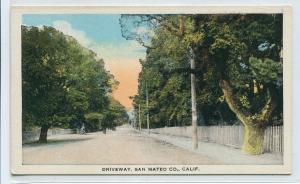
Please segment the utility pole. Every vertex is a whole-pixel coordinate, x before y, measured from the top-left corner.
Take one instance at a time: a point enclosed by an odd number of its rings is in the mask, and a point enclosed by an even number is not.
[[[139,129],[141,132],[141,116],[140,103],[139,106]]]
[[[146,84],[146,100],[147,114],[147,126],[148,134],[150,134],[150,130],[149,115],[149,103],[148,90],[147,81]]]
[[[197,117],[196,100],[196,86],[195,71],[195,67],[194,52],[191,46],[190,49],[190,55],[191,73],[191,97],[192,115],[192,134],[193,148],[196,149],[198,148],[198,143],[197,126]]]

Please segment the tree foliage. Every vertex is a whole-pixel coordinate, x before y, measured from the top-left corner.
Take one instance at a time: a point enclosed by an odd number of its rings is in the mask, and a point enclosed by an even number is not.
[[[155,127],[181,125],[178,121],[184,121],[184,117],[190,117],[190,86],[189,73],[195,73],[197,80],[197,97],[198,113],[205,124],[213,124],[208,119],[225,121],[237,119],[241,121],[245,127],[244,151],[254,154],[261,153],[262,138],[261,134],[267,125],[272,123],[272,118],[276,117],[281,118],[282,110],[282,62],[280,54],[282,50],[282,14],[230,14],[224,15],[187,14],[183,15],[140,15],[141,19],[137,19],[137,15],[122,15],[120,22],[127,22],[127,24],[121,24],[122,31],[133,32],[130,37],[123,36],[129,39],[134,39],[144,43],[150,43],[147,47],[147,56],[145,61],[141,62],[142,70],[139,80],[139,92],[135,99],[135,108],[137,112],[137,104],[145,105],[143,94],[143,81],[149,83],[150,107],[153,111],[151,117]],[[148,25],[144,22],[156,23],[151,27],[154,34],[150,39],[143,41],[137,32],[138,28],[131,29],[130,22],[136,26]],[[188,69],[189,63],[189,53],[190,47],[195,54],[196,69],[193,71]]]
[[[92,115],[98,114],[102,117],[112,104],[116,103],[114,99],[109,97],[112,90],[113,86],[117,84],[112,74],[105,70],[104,65],[104,61],[97,56],[94,52],[83,47],[73,38],[65,35],[51,27],[44,26],[43,28],[31,27],[22,26],[22,71],[23,113],[23,131],[35,126],[42,127],[40,141],[46,141],[47,131],[51,126],[60,127],[80,128],[85,122],[87,125],[87,131],[93,131],[98,130],[95,120]],[[110,128],[113,128],[115,119],[120,117],[113,117],[105,124],[110,124]],[[116,107],[119,111],[125,111],[124,107],[120,105]],[[126,118],[124,114],[121,115]]]

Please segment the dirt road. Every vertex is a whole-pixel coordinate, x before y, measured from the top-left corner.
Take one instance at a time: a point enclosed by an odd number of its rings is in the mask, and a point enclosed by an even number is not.
[[[70,134],[72,135],[61,135],[56,137],[50,138],[47,144],[31,144],[23,145],[23,164],[206,164],[219,164],[221,163],[200,154],[191,152],[162,141],[157,140],[134,130],[126,124],[126,126],[118,127],[116,131],[108,131],[106,135],[101,132],[91,133],[84,135]]]

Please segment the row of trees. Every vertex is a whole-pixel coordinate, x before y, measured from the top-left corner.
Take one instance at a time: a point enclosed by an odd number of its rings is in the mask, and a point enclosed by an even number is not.
[[[23,100],[22,104],[23,114],[23,131],[29,130],[33,127],[41,127],[40,142],[47,142],[47,132],[50,127],[79,128],[84,124],[87,131],[93,131],[102,130],[105,132],[107,127],[113,129],[116,125],[127,122],[127,115],[124,107],[109,95],[118,84],[111,73],[105,70],[104,65],[104,61],[98,57],[94,52],[83,47],[73,38],[62,33],[51,27],[44,26],[42,29],[35,27],[22,26],[22,86]]]
[[[145,60],[140,60],[142,70],[139,76],[138,94],[134,98],[134,106],[137,118],[141,110],[142,126],[146,127],[145,120],[146,114],[150,114],[151,127],[176,126],[190,125],[193,121],[195,130],[198,124],[211,125],[217,122],[234,122],[238,119],[244,125],[245,131],[243,150],[251,154],[261,154],[265,127],[273,123],[272,119],[282,119],[282,102],[283,98],[282,89],[282,62],[281,58],[282,46],[282,14],[258,15],[254,14],[214,15],[194,15],[122,15],[120,21],[123,37],[129,40],[136,40],[147,48],[147,55]],[[145,95],[148,91],[149,97],[149,107],[147,108]],[[194,132],[194,140],[197,140],[197,132]]]

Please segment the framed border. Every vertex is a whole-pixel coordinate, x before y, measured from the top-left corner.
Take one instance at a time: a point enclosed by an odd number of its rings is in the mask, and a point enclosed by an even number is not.
[[[284,5],[256,5],[239,5],[235,6],[221,5],[218,6],[204,5],[202,6],[104,6],[100,7],[88,6],[65,7],[43,6],[19,6],[11,7],[11,21],[10,30],[11,34],[10,41],[11,45],[10,50],[10,55],[11,59],[10,66],[10,128],[11,134],[10,138],[11,148],[11,174],[75,174],[120,175],[134,175],[138,174],[147,175],[165,175],[174,174],[178,175],[195,174],[291,174],[292,170],[292,10],[290,6]],[[210,14],[249,13],[283,13],[283,57],[284,61],[283,70],[283,80],[284,102],[283,106],[284,116],[284,142],[283,165],[196,165],[201,168],[198,173],[184,172],[183,171],[177,172],[172,171],[160,172],[102,172],[101,168],[106,167],[112,167],[111,165],[22,165],[22,106],[21,77],[21,23],[22,15],[27,13],[34,14],[48,14],[93,13],[111,14],[114,13],[134,13],[136,14],[141,13],[145,14],[154,13],[189,13]],[[129,167],[133,169],[136,167],[146,167],[149,165],[122,165],[122,167]],[[121,165],[114,165],[114,167],[121,167]]]

